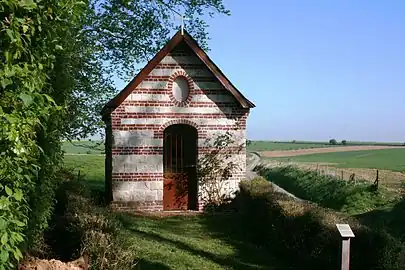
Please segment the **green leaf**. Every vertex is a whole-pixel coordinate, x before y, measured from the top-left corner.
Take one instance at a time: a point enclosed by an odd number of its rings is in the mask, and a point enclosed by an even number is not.
[[[6,28],[6,32],[9,37],[13,42],[14,39],[14,35],[12,31],[13,30],[7,29]]]
[[[43,65],[40,63],[38,63],[38,67],[41,71],[43,69]]]
[[[22,222],[18,220],[14,220],[13,223],[14,223],[18,226],[21,227],[25,226],[25,223]]]
[[[8,239],[8,233],[6,232],[4,232],[1,238],[1,244],[4,245],[7,243]]]
[[[55,105],[56,105],[56,104],[53,98],[50,96],[46,94],[43,94],[43,95],[47,100],[49,102]]]
[[[55,49],[58,50],[63,50],[62,46],[60,45],[55,45]]]
[[[32,0],[21,0],[20,3],[20,5],[24,6],[22,7],[32,8],[36,7],[36,3]]]
[[[23,101],[24,105],[28,107],[28,106],[32,104],[33,100],[31,96],[24,93],[21,93],[19,96],[22,101]]]
[[[6,194],[9,196],[11,196],[13,193],[11,189],[7,186],[6,185],[5,190]]]
[[[21,190],[19,189],[18,188],[15,192],[14,196],[17,201],[21,201],[21,200],[23,196],[23,194]]]
[[[22,27],[23,31],[23,33],[26,33],[28,31],[29,27],[28,26],[24,24]]]
[[[9,254],[7,250],[2,249],[0,253],[0,261],[2,262],[6,262],[8,260],[9,256]]]
[[[16,249],[13,254],[16,260],[18,260],[23,257],[21,251],[18,249]]]
[[[6,228],[7,227],[7,223],[4,219],[0,217],[0,231]]]
[[[5,78],[1,80],[1,84],[3,88],[5,88],[9,85],[13,83],[12,82],[10,79],[6,78]]]

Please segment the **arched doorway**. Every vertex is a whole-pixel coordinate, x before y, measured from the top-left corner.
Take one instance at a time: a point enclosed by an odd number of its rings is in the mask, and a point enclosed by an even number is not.
[[[192,126],[184,124],[175,124],[168,127],[164,131],[163,151],[164,171],[164,179],[163,202],[163,206],[164,210],[197,210],[198,201],[197,174],[197,130]]]

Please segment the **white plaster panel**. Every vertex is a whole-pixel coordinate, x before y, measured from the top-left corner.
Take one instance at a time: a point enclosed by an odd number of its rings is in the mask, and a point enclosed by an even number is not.
[[[245,173],[246,169],[246,154],[244,150],[243,153],[235,154],[233,154],[228,157],[227,158],[225,154],[218,154],[218,158],[222,161],[223,166],[225,166],[231,162],[237,164],[238,168],[236,169],[234,173]],[[199,159],[203,158],[208,154],[199,154]]]
[[[157,201],[161,201],[163,198],[163,181],[150,181],[132,182],[128,182],[118,181],[113,183],[113,197],[114,201],[137,201],[142,202]]]
[[[206,131],[207,135],[207,139],[199,139],[197,144],[201,147],[211,147],[213,146],[215,141],[219,136],[224,134],[224,130],[219,131],[213,130],[208,130]],[[233,141],[232,145],[235,146],[239,146],[246,143],[246,139],[245,134],[246,134],[245,130],[227,130],[230,135]]]
[[[176,72],[181,71],[185,72],[185,73],[191,77],[195,76],[208,77],[213,77],[213,75],[209,70],[204,68],[192,69],[164,69],[159,68],[152,70],[149,74],[149,76],[170,76]]]
[[[150,146],[163,146],[163,144],[162,139],[153,139],[153,131],[145,130],[134,131],[130,131],[114,130],[113,133],[113,147],[127,147]]]
[[[137,124],[142,125],[162,125],[171,120],[171,118],[166,119],[164,118],[124,118],[122,119],[121,120],[121,124],[130,125],[134,124],[133,125]],[[187,120],[191,121],[198,125],[234,125],[236,121],[236,120],[232,119],[222,118],[211,119],[207,118],[188,118]]]
[[[126,100],[129,101],[170,101],[170,99],[169,95],[165,94],[144,94],[136,93],[136,89],[133,93],[128,96]]]
[[[113,164],[112,172],[115,173],[163,173],[163,155],[114,155],[112,158],[112,166]]]
[[[166,56],[162,59],[160,63],[163,64],[198,64],[202,63],[198,58],[192,55],[188,55],[190,56]]]
[[[177,106],[169,107],[163,107],[143,106],[126,106],[125,108],[125,112],[132,113],[190,113],[211,114],[230,113],[232,112],[232,108],[226,108],[226,107],[221,109],[217,107],[200,107],[202,108],[194,107],[175,107]]]
[[[167,87],[167,81],[142,81],[138,86],[137,88],[152,89],[163,89]]]
[[[230,103],[235,102],[236,104],[236,100],[233,96],[221,94],[216,95],[214,94],[206,94],[208,95],[200,94],[196,95],[192,94],[191,99],[192,97],[191,102],[226,102]],[[136,90],[126,98],[126,101],[160,101],[169,102],[170,98],[168,94],[146,94],[136,93]]]

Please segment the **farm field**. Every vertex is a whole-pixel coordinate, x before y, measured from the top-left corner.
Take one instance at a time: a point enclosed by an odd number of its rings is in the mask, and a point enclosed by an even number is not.
[[[288,150],[306,149],[338,147],[359,146],[403,146],[403,143],[393,142],[360,142],[348,141],[346,146],[339,143],[335,145],[332,145],[327,142],[305,141],[297,141],[293,142],[283,141],[251,141],[251,143],[248,147],[248,151],[265,151]]]
[[[62,146],[63,152],[64,150],[66,154],[101,154],[104,150],[104,144],[99,141],[73,141],[73,145],[72,143],[68,141],[64,141]]]
[[[326,142],[301,142],[297,143],[285,142],[281,142],[261,141],[252,141],[248,148],[249,151],[267,151],[284,150],[305,149],[317,148],[326,147],[334,147],[334,145],[331,145]]]
[[[80,172],[80,178],[84,178],[92,187],[100,189],[104,189],[104,174],[105,176],[104,164],[105,160],[104,155],[88,154],[74,154],[66,155],[65,153],[64,162],[64,166],[69,169],[74,171],[76,175]]]
[[[358,168],[381,169],[401,172],[405,172],[405,148],[395,148],[391,149],[369,150],[347,151],[312,154],[302,155],[302,154],[295,156],[286,156],[278,157],[274,154],[271,159],[282,161],[287,161],[311,163],[327,163],[334,166],[342,168]],[[268,157],[265,152],[262,156]]]

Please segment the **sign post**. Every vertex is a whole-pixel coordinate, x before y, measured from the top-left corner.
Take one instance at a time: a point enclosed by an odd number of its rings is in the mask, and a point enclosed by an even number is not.
[[[350,266],[350,238],[354,238],[355,236],[350,227],[348,224],[336,224],[336,226],[342,238],[342,243],[341,264],[341,270],[349,270]]]

